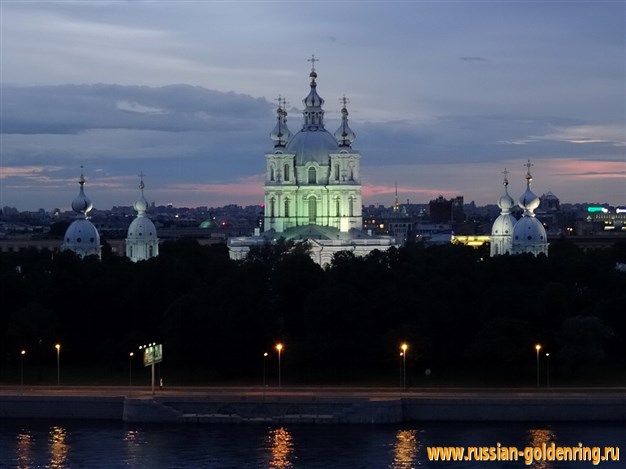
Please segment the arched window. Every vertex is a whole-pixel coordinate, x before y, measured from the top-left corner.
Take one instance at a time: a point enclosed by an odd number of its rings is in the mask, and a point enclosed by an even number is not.
[[[316,176],[316,171],[314,167],[310,167],[308,173],[308,180],[309,184],[315,184],[317,183]]]
[[[284,180],[287,181],[290,179],[290,175],[289,166],[290,165],[286,164],[284,166]]]
[[[317,203],[317,199],[315,197],[311,197],[308,199],[309,207],[309,223],[311,224],[315,224],[316,222]]]
[[[335,206],[336,216],[339,217],[340,217],[340,200],[341,199],[337,198],[335,200]]]
[[[153,252],[153,246],[151,245],[149,245],[148,249],[149,253],[148,251],[148,257],[153,257],[154,253],[153,255],[154,250]]]
[[[350,217],[354,217],[354,199],[355,198],[351,197],[349,199],[349,215]]]
[[[289,217],[289,206],[290,202],[289,199],[285,199],[284,204],[284,215],[285,217]]]
[[[275,179],[275,170],[273,164],[270,168],[270,181],[274,181]]]
[[[335,181],[339,181],[340,179],[340,168],[339,164],[335,164],[335,173],[334,177]]]
[[[354,181],[354,168],[352,165],[350,168],[350,175],[349,179],[350,181]]]
[[[275,216],[275,200],[276,199],[272,198],[270,200],[270,218],[274,218]]]

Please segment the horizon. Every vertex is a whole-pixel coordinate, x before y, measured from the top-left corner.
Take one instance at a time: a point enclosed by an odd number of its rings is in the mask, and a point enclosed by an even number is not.
[[[533,191],[539,196],[550,191],[567,203],[626,205],[626,90],[623,85],[626,80],[626,3],[613,1],[507,2],[494,7],[492,2],[453,3],[371,2],[354,9],[352,2],[337,2],[330,13],[323,3],[303,2],[312,8],[305,22],[300,15],[303,4],[251,2],[245,5],[218,3],[29,3],[6,1],[0,4],[3,38],[1,49],[2,75],[0,205],[24,211],[67,209],[78,193],[80,166],[84,166],[85,192],[96,206],[126,206],[138,199],[139,172],[145,173],[146,198],[160,205],[192,206],[254,205],[263,203],[264,154],[273,150],[269,134],[275,123],[276,97],[287,98],[288,124],[294,134],[301,127],[301,101],[308,93],[311,52],[321,61],[316,64],[318,91],[325,100],[325,126],[331,133],[340,125],[340,97],[349,97],[350,126],[358,136],[353,148],[362,153],[363,205],[392,205],[397,184],[399,200],[422,204],[441,195],[447,198],[460,196],[479,205],[495,204],[502,193],[503,169],[509,170],[509,193],[516,201],[525,188],[526,160],[532,161]]]

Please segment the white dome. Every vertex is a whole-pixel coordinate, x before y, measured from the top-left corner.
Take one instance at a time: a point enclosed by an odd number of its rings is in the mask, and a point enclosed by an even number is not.
[[[505,193],[505,194],[501,196],[497,203],[499,208],[504,212],[508,212],[515,204],[515,202],[513,198],[507,193]]]
[[[513,236],[513,243],[516,245],[526,245],[547,244],[547,238],[545,230],[543,226],[539,220],[533,216],[524,216],[514,225]]]
[[[66,231],[62,250],[71,250],[81,257],[92,255],[100,255],[100,236],[95,226],[87,219],[81,218],[72,222]]]
[[[127,239],[132,240],[136,240],[151,241],[157,239],[157,235],[155,226],[153,222],[147,217],[143,216],[139,216],[132,221],[129,227],[127,235]]]
[[[532,212],[540,205],[540,201],[538,197],[530,190],[530,187],[527,187],[526,191],[520,197],[519,202],[519,206],[527,211]]]
[[[515,225],[517,221],[513,215],[509,214],[501,214],[494,222],[492,226],[491,235],[494,236],[498,236],[505,235],[512,236]]]
[[[296,165],[300,166],[310,162],[315,162],[321,165],[329,165],[329,153],[338,153],[340,150],[339,144],[335,138],[329,132],[324,129],[316,130],[305,130],[303,129],[295,134],[295,135],[289,142],[286,148],[286,152],[295,153],[295,161]]]

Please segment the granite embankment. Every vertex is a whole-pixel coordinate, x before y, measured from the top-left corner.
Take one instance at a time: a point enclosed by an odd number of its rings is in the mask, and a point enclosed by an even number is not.
[[[40,392],[26,395],[3,393],[0,397],[0,418],[69,418],[123,420],[129,422],[216,423],[365,423],[369,424],[428,421],[626,421],[626,390],[614,390],[603,392],[574,392],[570,391],[540,392],[525,391],[497,392],[478,390],[469,392],[441,391],[395,393],[383,390],[366,390],[334,393],[319,389],[310,392],[290,391],[256,393],[237,389],[214,392],[174,392],[151,394],[146,392],[128,396],[110,389],[102,393],[69,392],[64,395],[57,389],[53,395]]]

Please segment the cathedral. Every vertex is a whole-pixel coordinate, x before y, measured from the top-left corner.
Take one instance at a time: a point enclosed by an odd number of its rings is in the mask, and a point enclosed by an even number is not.
[[[361,155],[351,147],[357,135],[349,127],[348,121],[347,98],[342,99],[342,122],[334,134],[325,129],[324,120],[323,100],[317,92],[317,73],[313,56],[309,92],[303,101],[303,126],[294,136],[287,127],[287,115],[285,101],[279,97],[275,128],[269,135],[274,144],[273,150],[265,154],[264,217],[264,232],[251,237],[229,238],[228,245],[231,259],[244,259],[251,247],[280,239],[309,242],[312,260],[323,266],[330,264],[334,253],[347,250],[363,256],[376,249],[385,250],[396,244],[392,237],[374,236],[362,230],[362,206],[360,164]]]
[[[524,211],[522,217],[518,220],[509,212],[514,205],[514,201],[508,193],[508,181],[506,176],[508,172],[504,170],[504,193],[497,202],[502,212],[492,225],[491,240],[491,256],[507,254],[515,254],[530,253],[536,256],[540,254],[548,255],[548,247],[546,231],[542,224],[536,217],[534,212],[540,204],[540,199],[532,191],[530,187],[533,179],[530,170],[532,165],[529,160],[526,165],[527,169],[526,182],[526,190],[519,199],[519,205]]]

